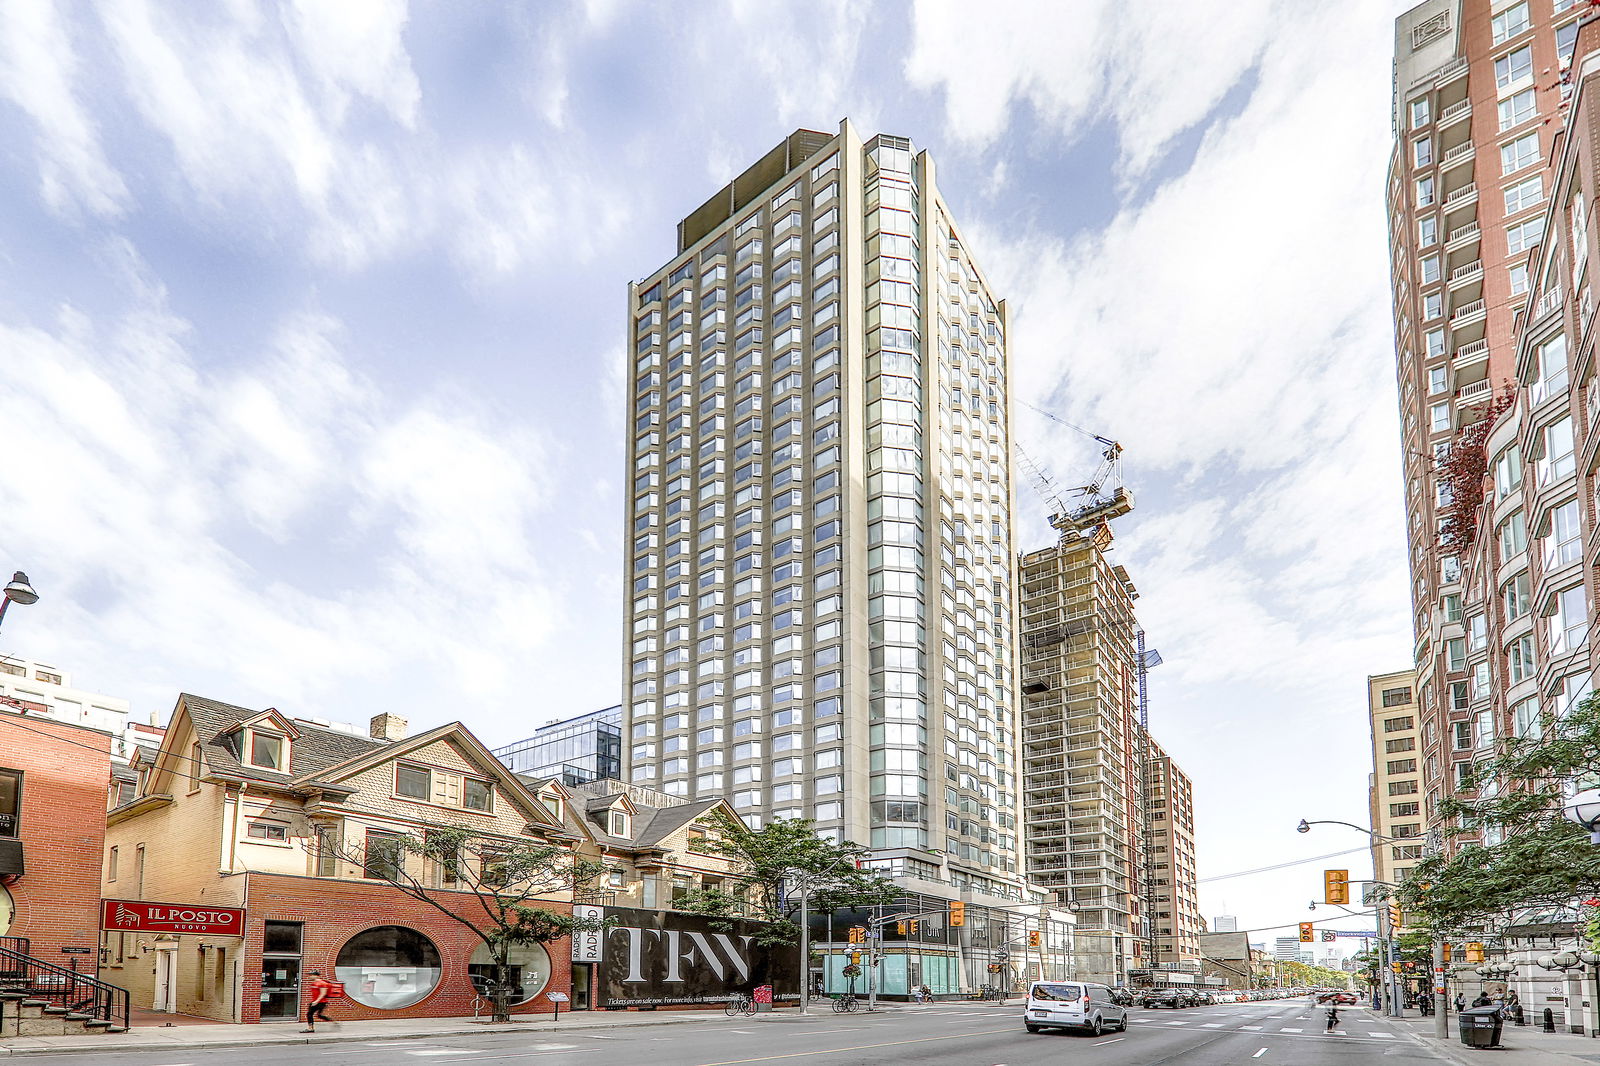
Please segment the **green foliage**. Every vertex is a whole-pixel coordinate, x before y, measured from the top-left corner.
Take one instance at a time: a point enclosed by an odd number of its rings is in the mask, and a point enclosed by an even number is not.
[[[1495,844],[1468,843],[1447,859],[1441,853],[1421,860],[1396,893],[1413,924],[1421,924],[1434,933],[1492,927],[1531,907],[1557,907],[1600,894],[1600,848],[1592,845],[1585,831],[1561,815],[1561,782],[1594,780],[1600,773],[1600,696],[1591,696],[1561,719],[1548,724],[1542,736],[1506,739],[1495,756],[1477,766],[1478,797],[1446,799],[1439,811],[1452,836],[1493,828],[1502,838]]]
[[[677,909],[707,915],[719,923],[731,925],[733,919],[753,920],[765,926],[755,939],[763,945],[792,943],[800,936],[796,918],[802,892],[808,897],[810,909],[821,912],[893,903],[901,893],[891,882],[874,872],[857,868],[857,862],[867,850],[852,843],[836,844],[818,837],[810,819],[774,820],[756,831],[722,811],[713,818],[718,836],[699,845],[701,851],[729,859],[732,866],[725,881],[732,888],[700,889],[679,896],[673,904]]]
[[[1319,966],[1305,964],[1297,961],[1286,961],[1282,963],[1284,979],[1289,985],[1308,987],[1347,987],[1349,974]]]

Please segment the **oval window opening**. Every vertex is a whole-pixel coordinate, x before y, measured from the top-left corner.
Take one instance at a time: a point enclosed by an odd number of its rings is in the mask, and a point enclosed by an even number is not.
[[[351,938],[339,951],[335,964],[335,977],[345,985],[346,995],[357,1002],[379,1009],[398,1009],[419,1002],[438,986],[441,974],[440,954],[432,941],[420,932],[403,926],[382,926],[366,930]]]
[[[512,945],[509,952],[507,982],[514,989],[508,1003],[513,1006],[526,1003],[538,995],[548,983],[551,973],[551,960],[544,947],[537,944],[524,945]],[[468,967],[468,975],[476,994],[490,996],[495,970],[492,956],[488,945],[480,943],[473,952]]]

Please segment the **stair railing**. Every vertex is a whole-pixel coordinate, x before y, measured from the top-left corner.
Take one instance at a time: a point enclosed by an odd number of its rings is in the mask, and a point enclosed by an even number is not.
[[[10,945],[21,938],[0,938],[0,988],[24,994],[27,998],[51,1002],[72,1013],[101,1020],[124,1029],[129,1027],[130,1003],[128,990],[108,983],[90,975],[37,958]]]

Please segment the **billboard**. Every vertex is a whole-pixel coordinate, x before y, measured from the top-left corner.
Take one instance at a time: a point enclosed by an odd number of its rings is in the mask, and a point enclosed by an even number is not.
[[[762,925],[752,922],[713,923],[711,919],[689,913],[605,907],[604,916],[608,923],[599,943],[599,1005],[613,1007],[711,1003],[722,1003],[737,993],[753,993],[759,986],[772,985],[776,1002],[795,1002],[799,995],[799,952],[797,943],[765,948],[754,941]]]

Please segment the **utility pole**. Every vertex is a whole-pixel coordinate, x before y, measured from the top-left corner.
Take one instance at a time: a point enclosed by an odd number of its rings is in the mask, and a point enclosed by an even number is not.
[[[1435,1036],[1442,1040],[1448,1039],[1449,1032],[1446,973],[1442,943],[1436,936],[1432,943],[1432,967],[1433,971],[1431,987],[1434,1001]]]

